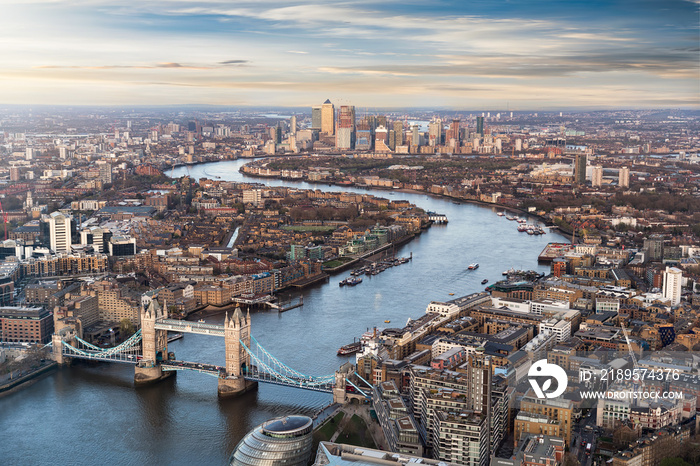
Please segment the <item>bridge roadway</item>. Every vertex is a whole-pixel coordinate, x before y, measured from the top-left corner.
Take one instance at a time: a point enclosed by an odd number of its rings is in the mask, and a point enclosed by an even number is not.
[[[163,371],[172,371],[189,370],[198,372],[217,377],[224,371],[224,367],[209,364],[172,360],[168,360],[161,363],[161,367]]]
[[[298,388],[327,393],[332,393],[334,385],[330,384],[315,386],[309,386],[304,383],[306,379],[298,378],[288,378],[288,380],[279,380],[273,375],[256,370],[244,374],[244,379],[259,382]],[[172,360],[161,362],[161,367],[163,371],[175,371],[188,370],[202,373],[216,377],[221,377],[224,373],[224,367],[209,364]]]
[[[175,332],[188,333],[217,336],[224,337],[224,326],[220,325],[203,323],[199,322],[183,321],[175,319],[158,319],[155,324],[155,329],[160,330],[166,330]]]

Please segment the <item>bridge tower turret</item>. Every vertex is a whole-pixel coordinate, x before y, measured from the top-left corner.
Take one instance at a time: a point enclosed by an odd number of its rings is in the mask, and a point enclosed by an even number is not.
[[[141,318],[142,348],[143,358],[139,362],[135,368],[135,384],[141,384],[154,382],[171,375],[175,372],[168,372],[164,373],[161,369],[160,362],[168,359],[167,336],[167,330],[160,330],[155,328],[156,320],[163,318],[167,318],[167,311],[161,307],[156,299],[152,299],[145,307],[142,303],[140,316]]]
[[[237,396],[257,387],[257,382],[244,380],[245,373],[250,367],[250,359],[245,347],[250,348],[251,342],[251,320],[249,311],[245,317],[238,305],[230,319],[227,312],[224,324],[225,354],[225,376],[219,379],[218,392],[219,396]]]

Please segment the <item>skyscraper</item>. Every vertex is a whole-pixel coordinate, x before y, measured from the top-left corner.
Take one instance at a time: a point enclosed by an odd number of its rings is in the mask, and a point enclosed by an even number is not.
[[[428,126],[429,128],[429,146],[438,146],[442,144],[442,121],[438,117],[438,119],[431,121]]]
[[[355,110],[354,106],[341,106],[339,109],[337,121],[336,140],[336,147],[340,149],[352,149],[354,146],[355,116]]]
[[[397,121],[393,123],[393,127],[395,134],[395,146],[403,145],[404,143],[404,138],[403,140],[404,134],[403,124],[401,121]]]
[[[595,187],[601,187],[602,185],[603,167],[599,166],[595,166],[594,168],[593,166],[592,177],[592,186]]]
[[[334,105],[327,99],[323,104],[321,110],[321,132],[330,135],[334,135],[335,119],[335,112]]]
[[[477,133],[481,135],[482,137],[484,134],[484,117],[482,116],[477,116]]]
[[[584,184],[586,180],[586,174],[587,158],[586,154],[576,154],[575,157],[573,170],[574,178],[574,183],[579,184]]]
[[[292,115],[290,119],[290,127],[289,131],[292,135],[296,134],[297,126],[297,119],[295,115]]]
[[[412,147],[416,147],[420,146],[421,140],[420,126],[419,125],[415,125],[410,129],[412,129],[411,140],[411,145]]]
[[[446,143],[450,143],[450,140],[454,140],[457,147],[460,141],[460,119],[453,119],[451,123],[449,128],[446,133]]]
[[[321,130],[322,122],[322,107],[320,106],[313,106],[312,109],[312,120],[311,129],[319,130],[320,131]]]
[[[675,267],[666,267],[663,277],[663,298],[671,300],[671,306],[676,306],[680,304],[681,296],[681,291],[682,271]]]
[[[630,177],[629,168],[625,166],[625,167],[620,168],[619,173],[618,186],[624,188],[629,188],[629,181]]]

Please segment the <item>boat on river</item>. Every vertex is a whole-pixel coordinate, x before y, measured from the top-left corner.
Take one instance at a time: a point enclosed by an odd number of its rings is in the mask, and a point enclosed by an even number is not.
[[[362,343],[358,341],[359,342],[353,342],[353,343],[342,346],[337,352],[337,356],[342,356],[352,354],[358,352],[362,349]]]
[[[479,264],[477,263],[473,263],[468,266],[468,270],[475,270],[479,268]]]

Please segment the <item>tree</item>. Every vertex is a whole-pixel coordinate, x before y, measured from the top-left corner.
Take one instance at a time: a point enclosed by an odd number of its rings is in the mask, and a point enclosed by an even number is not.
[[[572,453],[571,452],[567,452],[564,457],[563,459],[562,466],[580,466],[580,463],[576,456]]]
[[[125,318],[120,321],[120,331],[123,338],[127,338],[131,336],[135,333],[135,328],[132,322],[128,319]]]
[[[690,464],[685,461],[681,458],[677,457],[674,457],[670,458],[668,457],[661,460],[660,466],[691,466]]]

